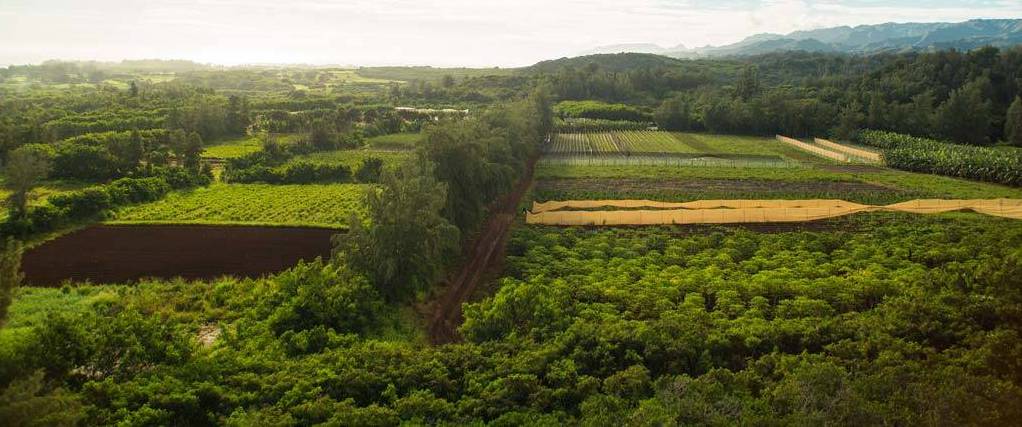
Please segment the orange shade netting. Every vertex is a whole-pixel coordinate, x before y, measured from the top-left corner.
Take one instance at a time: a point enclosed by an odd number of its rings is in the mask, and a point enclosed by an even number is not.
[[[861,204],[839,200],[706,200],[680,203],[662,202],[643,200],[595,200],[534,202],[532,211],[526,215],[527,224],[552,225],[644,225],[800,222],[832,218],[863,212],[888,211],[927,214],[969,210],[988,215],[1022,220],[1022,199],[969,199],[961,200],[921,199],[882,206]],[[561,209],[594,209],[598,208],[621,208],[630,210],[567,211]]]
[[[835,151],[845,153],[873,163],[882,163],[882,158],[879,153],[836,143],[823,138],[814,138],[815,143],[819,145]]]
[[[849,158],[847,154],[832,151],[821,147],[808,144],[798,140],[780,135],[776,135],[776,139],[781,142],[822,157],[828,158],[842,162],[849,162]]]

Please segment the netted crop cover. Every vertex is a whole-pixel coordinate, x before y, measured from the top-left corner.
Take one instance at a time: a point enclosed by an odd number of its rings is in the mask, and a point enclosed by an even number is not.
[[[803,222],[838,217],[855,213],[883,211],[929,214],[968,210],[988,215],[1022,220],[1022,199],[968,199],[962,200],[920,199],[883,206],[862,204],[839,200],[708,200],[678,203],[643,200],[593,200],[534,202],[532,211],[526,215],[527,224],[554,225],[645,225]],[[593,209],[597,208],[617,208],[613,210],[564,210],[569,209]]]

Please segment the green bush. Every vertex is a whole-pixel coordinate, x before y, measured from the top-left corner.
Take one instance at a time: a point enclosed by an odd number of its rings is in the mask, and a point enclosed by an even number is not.
[[[382,301],[376,290],[364,276],[355,273],[339,263],[331,263],[318,260],[310,263],[301,263],[295,267],[275,277],[274,282],[278,287],[278,291],[270,301],[273,311],[270,317],[270,328],[279,335],[289,332],[300,332],[314,329],[321,326],[343,333],[357,333],[372,325],[376,315],[382,306]]]
[[[611,104],[598,101],[585,100],[587,101],[562,101],[554,106],[554,113],[561,117],[632,121],[647,122],[652,121],[652,115],[637,108],[626,104]]]
[[[378,183],[381,177],[383,170],[383,160],[375,157],[370,157],[362,160],[362,162],[355,175],[358,182],[363,183]]]
[[[163,176],[154,176],[142,178],[121,178],[106,185],[89,187],[84,189],[51,196],[45,204],[29,207],[26,218],[21,220],[9,218],[0,225],[0,234],[12,236],[25,236],[35,233],[49,231],[67,223],[89,219],[110,209],[120,206],[159,200],[176,187],[166,178],[170,178],[178,185],[186,187],[194,186],[196,182],[203,182],[209,178],[189,174],[180,168],[158,168],[155,173]]]
[[[109,190],[101,186],[91,187],[72,192],[54,195],[49,198],[49,203],[56,207],[65,211],[68,219],[80,219],[95,215],[113,206],[113,200]]]

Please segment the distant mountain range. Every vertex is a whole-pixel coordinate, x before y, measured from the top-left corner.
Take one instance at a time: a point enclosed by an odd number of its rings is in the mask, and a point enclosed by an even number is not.
[[[968,50],[987,45],[1002,47],[1022,44],[1022,19],[978,19],[957,23],[889,23],[876,25],[844,26],[805,31],[798,31],[787,34],[757,34],[731,45],[688,48],[682,45],[667,48],[647,43],[624,44],[599,47],[581,54],[600,54],[630,52],[655,54],[679,58],[753,55],[781,51],[799,50],[813,52],[830,52],[864,54],[883,52],[920,51],[948,49]]]

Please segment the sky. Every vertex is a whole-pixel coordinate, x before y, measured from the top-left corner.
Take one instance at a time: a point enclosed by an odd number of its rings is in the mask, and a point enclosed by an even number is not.
[[[268,63],[361,65],[522,66],[546,59],[573,56],[598,46],[626,43],[654,43],[667,47],[683,44],[688,47],[728,44],[761,32],[781,33],[842,25],[874,24],[888,22],[955,22],[978,18],[1022,18],[1022,0],[849,0],[510,0],[0,0],[0,64],[38,63],[48,59],[85,60],[111,60],[151,58],[182,59],[225,65]]]

